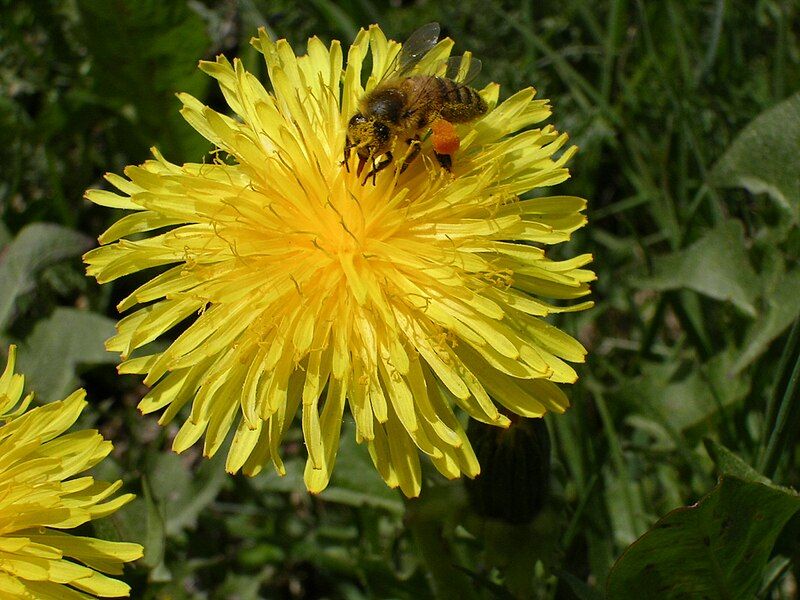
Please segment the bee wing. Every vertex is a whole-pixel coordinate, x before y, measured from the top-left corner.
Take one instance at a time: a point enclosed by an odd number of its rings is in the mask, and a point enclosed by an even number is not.
[[[478,74],[481,72],[482,64],[480,60],[473,58],[470,52],[466,52],[461,56],[454,56],[449,58],[445,64],[443,77],[457,82],[460,86],[464,86],[468,85],[477,78]]]
[[[449,79],[457,83],[457,87],[465,87],[477,77],[482,67],[481,61],[472,57],[471,53],[467,52],[462,56],[450,57],[431,69],[430,73],[435,76]],[[428,103],[432,102],[429,92],[432,87],[438,85],[432,76],[418,91],[414,98],[408,100],[407,111],[415,112],[426,107]]]
[[[399,64],[398,71],[398,75],[402,75],[408,73],[437,43],[440,33],[440,26],[437,22],[432,22],[421,27],[411,34],[407,40],[402,45],[402,49],[398,56]]]
[[[387,80],[401,77],[409,73],[436,44],[440,33],[440,26],[436,21],[424,25],[412,33],[402,45],[401,49],[387,68],[379,81],[383,82]]]

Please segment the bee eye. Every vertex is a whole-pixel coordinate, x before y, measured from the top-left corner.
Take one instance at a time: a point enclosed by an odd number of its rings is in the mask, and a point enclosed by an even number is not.
[[[384,141],[388,141],[390,134],[390,129],[385,124],[381,123],[375,123],[374,128],[374,133],[376,137]]]
[[[368,119],[363,115],[359,113],[357,113],[350,119],[349,124],[351,126],[358,125],[367,122]]]

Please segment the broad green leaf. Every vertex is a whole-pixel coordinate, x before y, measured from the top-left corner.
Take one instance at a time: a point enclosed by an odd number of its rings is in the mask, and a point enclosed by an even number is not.
[[[200,512],[214,501],[228,478],[224,468],[225,449],[221,449],[212,460],[203,460],[199,465],[192,467],[184,458],[172,452],[159,452],[154,458],[149,474],[153,496],[164,508],[166,534],[173,536],[179,534],[185,527],[193,527]]]
[[[114,321],[98,314],[70,308],[57,308],[49,318],[38,322],[31,333],[20,346],[19,357],[20,372],[25,372],[27,387],[35,391],[38,397],[46,401],[59,400],[79,386],[75,368],[82,364],[117,363],[117,356],[105,350],[104,342],[115,333]]]
[[[744,232],[740,222],[731,220],[710,231],[702,238],[686,249],[654,259],[654,275],[637,281],[639,287],[662,291],[680,289],[690,289],[719,301],[729,301],[750,316],[757,316],[754,302],[760,291],[759,281],[745,250]]]
[[[663,363],[646,363],[642,365],[642,375],[633,379],[626,379],[615,395],[638,413],[652,419],[674,434],[679,432],[685,435],[698,433],[703,434],[708,423],[722,414],[727,407],[734,405],[745,397],[749,390],[748,379],[743,376],[731,378],[729,374],[736,353],[731,349],[714,357],[702,365],[694,364],[683,372],[678,361]]]
[[[704,444],[708,453],[716,465],[719,471],[723,475],[730,475],[747,481],[761,483],[765,485],[772,485],[771,481],[759,473],[742,459],[727,448],[721,444],[711,439],[705,439]]]
[[[145,509],[144,531],[146,535],[144,543],[145,548],[144,563],[151,567],[164,567],[164,557],[166,546],[166,525],[165,506],[157,502],[152,492],[148,477],[143,479],[143,498]]]
[[[138,510],[130,508],[136,502],[136,498],[132,503],[124,506],[119,510],[106,517],[91,522],[93,536],[104,540],[125,542],[135,540],[138,544],[140,525],[138,518]],[[108,481],[107,479],[101,479],[97,477],[96,471],[93,471],[93,475],[98,479]],[[123,488],[125,493],[132,490]]]
[[[336,483],[325,490],[319,496],[324,500],[330,502],[357,507],[365,507],[380,508],[396,514],[402,514],[402,501],[395,492],[382,483],[384,488],[380,489],[373,483],[364,489],[358,489],[358,482],[366,479],[363,471],[359,473],[354,469],[348,469],[350,473],[337,478]],[[344,461],[337,466],[344,464]]]
[[[76,231],[55,224],[35,223],[26,227],[6,246],[0,249],[0,329],[4,329],[11,320],[15,301],[19,296],[34,289],[37,274],[45,267],[58,261],[79,255],[91,247],[92,243],[90,238]]]
[[[109,518],[98,521],[95,527],[103,539],[121,540],[138,543],[144,547],[144,555],[140,562],[149,569],[164,568],[163,564],[165,547],[165,537],[163,507],[158,505],[151,493],[148,479],[145,474],[141,479],[142,485],[142,492],[131,502],[115,513]],[[112,535],[103,534],[109,527],[116,532]],[[102,524],[102,528],[98,528],[98,524]],[[154,579],[151,572],[150,579]]]
[[[800,133],[800,92],[761,113],[740,133],[712,170],[709,182],[719,187],[742,187],[753,193],[766,193],[797,219],[800,211]]]
[[[251,480],[251,485],[256,489],[262,492],[293,493],[306,494],[307,492],[303,479],[304,460],[297,457],[291,457],[289,458],[284,458],[285,475],[281,476],[273,468],[266,468],[256,477]]]
[[[629,600],[634,590],[645,590],[654,598],[661,600],[696,598],[727,600],[751,599],[759,588],[763,572],[776,538],[787,521],[800,507],[800,496],[771,486],[727,476],[711,492],[694,505],[674,510],[661,519],[646,533],[628,548],[613,567],[607,582],[607,599],[612,600]]]
[[[795,270],[784,275],[766,299],[767,305],[763,317],[752,323],[748,329],[744,340],[742,352],[732,367],[732,373],[736,374],[756,360],[768,347],[770,343],[782,334],[800,315],[800,271]]]
[[[630,544],[646,530],[653,517],[652,513],[648,513],[646,506],[644,490],[641,482],[636,480],[627,464],[618,470],[607,467],[602,469],[605,491],[604,498],[613,534],[613,542],[619,546]]]

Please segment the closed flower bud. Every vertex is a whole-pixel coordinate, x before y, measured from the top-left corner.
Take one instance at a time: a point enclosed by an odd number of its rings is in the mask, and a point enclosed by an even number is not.
[[[536,516],[543,506],[548,489],[550,458],[550,441],[548,431],[542,419],[511,416],[513,423],[506,429],[471,420],[467,433],[481,466],[481,472],[475,479],[464,481],[471,506],[479,515],[516,524],[528,523]]]

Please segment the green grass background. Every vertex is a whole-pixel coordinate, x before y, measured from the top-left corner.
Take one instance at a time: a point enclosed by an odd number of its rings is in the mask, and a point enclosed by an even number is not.
[[[21,345],[21,365],[42,401],[55,400],[79,384],[87,387],[93,410],[83,418],[115,441],[115,453],[100,474],[123,479],[140,497],[122,513],[97,525],[97,534],[145,542],[147,556],[126,574],[137,598],[184,599],[329,598],[556,598],[645,597],[794,598],[800,580],[795,495],[764,484],[763,476],[783,486],[798,486],[797,433],[799,395],[800,217],[800,5],[794,0],[644,0],[434,1],[87,0],[0,2],[0,353],[10,341]],[[547,419],[553,446],[549,498],[539,517],[527,527],[480,519],[470,509],[462,486],[428,474],[422,500],[406,504],[373,474],[364,448],[344,444],[331,489],[316,498],[304,492],[299,467],[305,457],[299,430],[287,436],[288,476],[226,477],[220,460],[204,461],[195,448],[179,458],[167,450],[174,428],[161,429],[134,409],[143,389],[135,378],[118,377],[101,341],[113,330],[114,304],[137,285],[136,277],[101,288],[84,277],[79,255],[116,216],[81,199],[85,188],[102,185],[101,174],[143,161],[154,144],[173,162],[198,161],[210,148],[180,117],[175,92],[188,91],[219,110],[226,110],[220,92],[196,68],[197,60],[224,53],[265,78],[265,66],[248,41],[260,25],[300,50],[310,35],[349,42],[359,28],[376,22],[395,40],[430,21],[439,21],[458,51],[471,50],[485,64],[477,85],[499,81],[502,98],[531,84],[554,105],[553,124],[580,147],[569,181],[556,191],[589,199],[589,225],[554,254],[594,253],[596,308],[558,321],[590,349],[579,383],[567,390],[574,406],[566,415]],[[650,579],[669,558],[658,554],[619,567],[618,584],[607,583],[612,566],[625,549],[670,511],[696,502],[711,491],[703,516],[655,546],[678,550],[672,578]],[[754,519],[755,497],[778,519]],[[750,483],[715,486],[721,472]],[[739,538],[728,537],[730,524],[746,523]],[[703,530],[720,520],[721,530]]]

